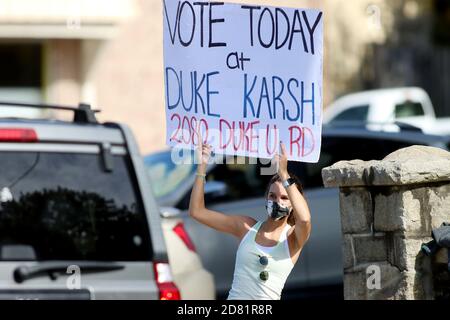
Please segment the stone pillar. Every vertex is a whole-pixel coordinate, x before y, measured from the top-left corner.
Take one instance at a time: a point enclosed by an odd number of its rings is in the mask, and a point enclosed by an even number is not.
[[[322,175],[325,187],[340,187],[340,208],[343,237],[344,299],[435,299],[449,293],[449,278],[442,263],[446,262],[446,250],[442,250],[437,257],[430,258],[421,253],[421,243],[431,241],[431,230],[438,227],[445,221],[450,222],[450,153],[441,149],[423,146],[412,146],[392,153],[380,161],[367,161],[355,160],[338,162],[322,170]]]

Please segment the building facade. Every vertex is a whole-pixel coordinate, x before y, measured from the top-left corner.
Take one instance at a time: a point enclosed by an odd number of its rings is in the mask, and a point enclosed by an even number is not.
[[[0,59],[3,71],[0,75],[0,99],[75,105],[82,101],[102,110],[99,116],[101,121],[119,121],[127,123],[133,129],[143,154],[165,148],[165,123],[162,34],[163,26],[163,9],[161,0],[0,0]],[[446,46],[446,7],[437,0],[372,0],[347,1],[343,0],[236,0],[227,2],[294,7],[314,7],[324,10],[324,102],[325,106],[338,96],[350,91],[389,86],[420,85],[429,90],[433,100],[438,102],[438,114],[450,113],[450,101],[446,94],[442,94],[450,75],[450,55]],[[426,80],[434,75],[426,73],[427,61],[432,64],[438,78],[434,83]],[[441,32],[436,32],[441,39],[438,45],[434,40],[436,25],[440,25]],[[433,54],[438,46],[440,51],[437,55]],[[423,66],[417,67],[417,60]]]

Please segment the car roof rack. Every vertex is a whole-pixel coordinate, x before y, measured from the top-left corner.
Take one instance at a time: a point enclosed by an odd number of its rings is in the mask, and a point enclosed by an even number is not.
[[[81,103],[77,107],[65,106],[54,105],[42,104],[22,103],[16,102],[8,102],[0,101],[0,106],[21,107],[43,109],[63,110],[70,111],[74,111],[74,116],[73,123],[80,123],[99,124],[96,118],[95,113],[100,112],[100,110],[93,110],[89,104]]]

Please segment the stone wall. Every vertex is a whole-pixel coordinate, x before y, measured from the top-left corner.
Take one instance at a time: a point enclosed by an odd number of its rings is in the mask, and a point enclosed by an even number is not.
[[[450,283],[446,265],[446,250],[441,250],[437,256],[432,258],[425,256],[421,251],[421,244],[431,240],[431,230],[440,226],[445,221],[450,222],[450,153],[441,149],[422,146],[413,146],[396,151],[380,161],[367,161],[355,160],[338,162],[322,170],[322,175],[325,187],[340,187],[340,207],[343,237],[344,295],[345,299],[440,299],[449,293]]]

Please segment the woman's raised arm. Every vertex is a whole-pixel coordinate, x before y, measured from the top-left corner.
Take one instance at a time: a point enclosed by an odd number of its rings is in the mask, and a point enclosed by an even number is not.
[[[295,227],[294,232],[296,240],[297,247],[300,251],[309,238],[311,231],[311,217],[309,208],[307,203],[305,199],[298,189],[294,185],[290,185],[286,190],[291,203],[293,208],[293,213],[295,217]],[[281,143],[281,155],[277,155],[276,158],[278,162],[279,167],[278,171],[279,175],[283,181],[288,179],[289,177],[287,169],[287,163],[288,163],[286,150],[284,145],[285,144]]]
[[[253,218],[245,216],[235,215],[228,215],[215,211],[207,209],[204,203],[204,185],[206,174],[206,170],[209,159],[211,155],[211,146],[203,143],[199,128],[197,130],[197,134],[199,143],[196,149],[196,159],[198,163],[196,177],[190,197],[189,210],[189,215],[196,220],[201,223],[222,232],[230,234],[240,238],[242,238],[250,227],[256,222]]]

